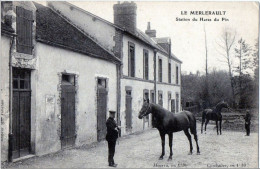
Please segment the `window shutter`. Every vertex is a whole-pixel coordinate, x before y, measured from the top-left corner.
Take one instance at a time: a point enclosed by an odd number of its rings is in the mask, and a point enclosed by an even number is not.
[[[169,63],[168,66],[168,80],[170,84],[171,82],[171,63]]]
[[[159,59],[159,82],[162,82],[162,61],[163,60]]]
[[[179,69],[178,71],[178,65],[176,68],[176,84],[180,83],[179,82],[179,76],[178,78],[179,75],[179,71],[178,73]]]
[[[148,80],[149,78],[149,63],[148,52],[144,50],[144,79]]]
[[[33,15],[32,11],[26,10],[22,8],[17,6],[16,8],[17,20],[16,24],[17,30],[17,52],[28,54],[32,54],[32,50],[33,46],[32,41],[32,29],[33,19]]]

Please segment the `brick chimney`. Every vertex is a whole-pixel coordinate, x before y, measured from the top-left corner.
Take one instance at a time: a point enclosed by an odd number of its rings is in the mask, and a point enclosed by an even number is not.
[[[151,30],[150,22],[148,22],[147,26],[147,30],[144,32],[150,37],[156,37],[156,30]]]
[[[136,11],[137,7],[136,3],[132,2],[125,2],[121,3],[119,2],[113,6],[114,12],[114,24],[125,29],[130,32],[135,34],[136,32]]]

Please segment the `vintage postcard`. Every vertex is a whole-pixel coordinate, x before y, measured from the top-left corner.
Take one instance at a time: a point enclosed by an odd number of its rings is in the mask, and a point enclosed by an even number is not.
[[[200,2],[164,1],[1,1],[1,57],[0,61],[1,113],[1,167],[6,168],[181,168],[259,168],[259,163],[259,24],[259,1],[204,1]]]

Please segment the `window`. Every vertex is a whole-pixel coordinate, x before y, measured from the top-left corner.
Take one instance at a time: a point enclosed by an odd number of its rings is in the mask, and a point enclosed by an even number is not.
[[[106,79],[104,78],[98,78],[97,81],[98,87],[106,88]]]
[[[178,66],[176,66],[176,84],[180,83],[179,82],[179,73]]]
[[[13,89],[24,90],[30,90],[30,71],[26,69],[13,68]]]
[[[75,76],[73,75],[66,74],[62,74],[62,85],[75,85]]]
[[[150,97],[151,95],[150,99],[151,97],[150,101],[151,103],[155,103],[155,94],[153,90],[150,91]]]
[[[171,92],[169,90],[168,95],[168,110],[171,110]]]
[[[150,100],[149,99],[149,91],[146,89],[144,89],[144,96],[143,100],[146,101]],[[146,117],[145,115],[145,120],[146,122],[149,121],[149,115],[147,115]]]
[[[163,106],[163,92],[162,91],[158,91],[158,101],[159,105]]]
[[[144,54],[144,60],[143,58],[144,62],[144,66],[143,64],[144,72],[144,78],[145,80],[149,80],[149,58],[148,51],[144,49],[143,56]]]
[[[16,16],[17,14],[16,20],[17,38],[16,37],[17,52],[28,54],[32,54],[33,45],[32,44],[32,31],[33,19],[33,15],[32,11],[26,10],[22,8],[17,6],[16,9]]]
[[[179,95],[180,94],[176,93],[176,112],[179,112]]]
[[[129,56],[128,63],[129,61],[128,66],[129,66],[128,69],[129,73],[128,71],[128,76],[133,77],[135,77],[135,48],[134,44],[129,42]]]
[[[169,63],[168,66],[168,82],[171,83],[171,63]]]
[[[159,59],[158,73],[159,78],[158,76],[159,79],[159,82],[162,82],[162,59]]]

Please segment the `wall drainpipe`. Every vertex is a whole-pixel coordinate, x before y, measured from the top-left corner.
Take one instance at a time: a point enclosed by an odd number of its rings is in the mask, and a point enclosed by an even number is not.
[[[13,156],[12,152],[13,142],[12,123],[12,104],[13,94],[12,77],[12,57],[11,50],[13,46],[14,40],[14,36],[13,34],[10,47],[9,52],[9,133],[8,138],[9,136],[8,143],[8,161],[11,162],[12,162],[12,154]]]
[[[156,98],[157,98],[156,95],[157,97],[156,84],[156,72],[157,74],[156,69],[156,62],[157,64],[156,59],[156,55],[157,51],[155,48],[154,53],[154,98],[155,96],[154,101],[155,105],[157,103]]]

